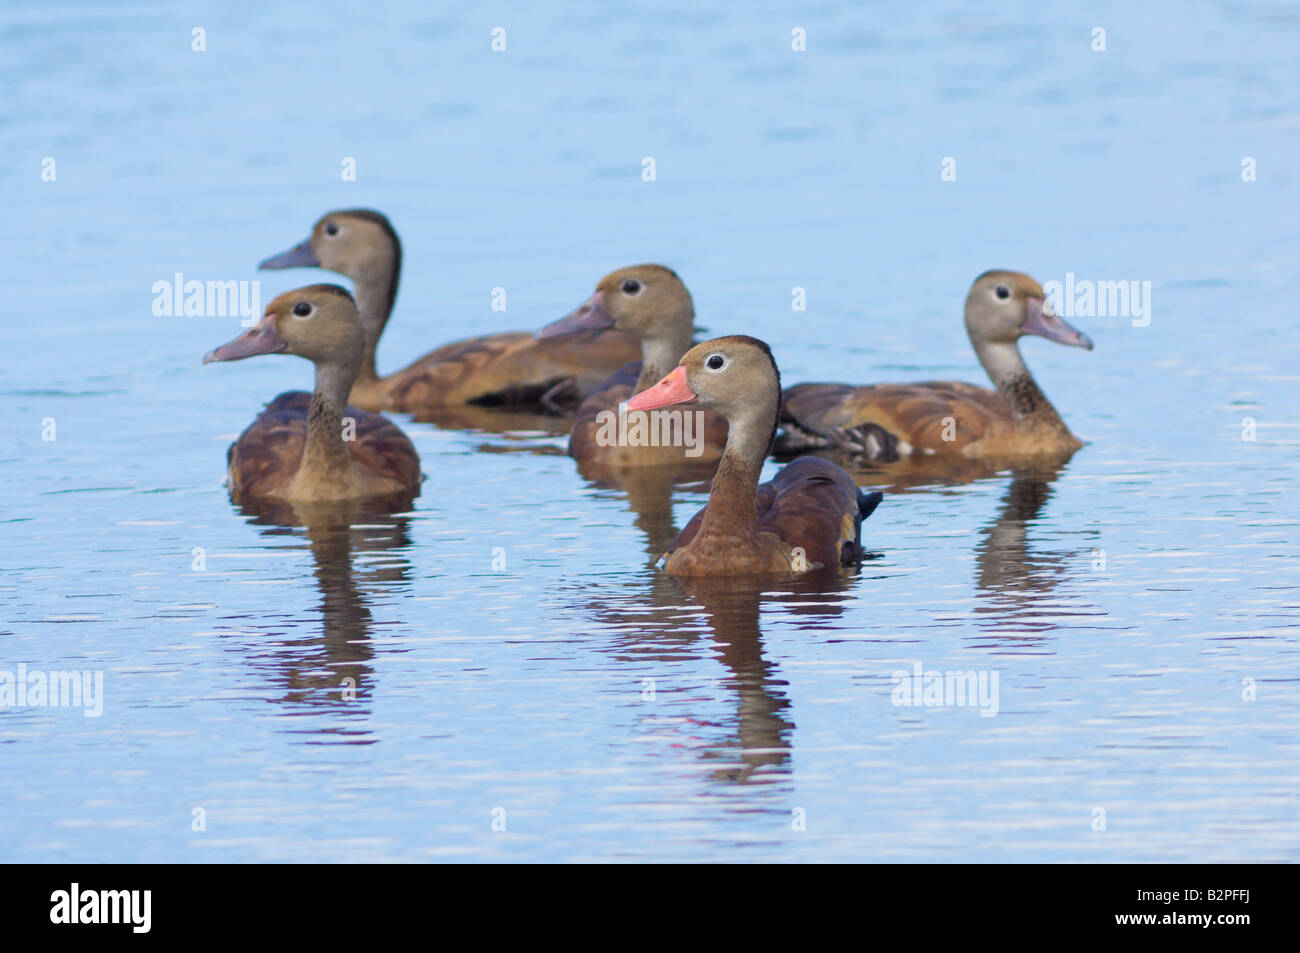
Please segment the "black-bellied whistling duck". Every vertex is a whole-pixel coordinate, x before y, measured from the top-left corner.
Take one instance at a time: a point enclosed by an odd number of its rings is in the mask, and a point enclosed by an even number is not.
[[[965,325],[974,350],[997,390],[951,381],[856,386],[843,384],[800,384],[785,391],[781,423],[784,430],[776,445],[779,453],[830,447],[886,461],[919,452],[979,459],[999,459],[1070,454],[1082,446],[1033,379],[1020,354],[1017,339],[1029,333],[1062,344],[1092,349],[1092,341],[1052,312],[1042,288],[1030,275],[997,269],[978,276],[965,301]]]
[[[602,278],[592,296],[569,315],[543,328],[538,336],[548,338],[612,328],[632,334],[640,341],[641,360],[620,369],[604,386],[586,398],[579,407],[570,436],[569,454],[581,462],[595,462],[613,468],[656,466],[678,463],[707,463],[719,460],[726,442],[727,420],[714,411],[673,411],[682,417],[676,434],[689,437],[691,446],[683,446],[684,440],[662,440],[662,428],[653,426],[650,421],[619,420],[620,405],[635,394],[647,389],[675,367],[692,344],[695,308],[689,291],[673,271],[658,264],[646,264],[619,269]]]
[[[315,393],[291,392],[278,395],[228,449],[229,491],[237,503],[260,498],[281,499],[299,503],[413,496],[422,478],[418,456],[407,435],[385,417],[347,406],[347,397],[360,367],[365,338],[352,295],[339,285],[317,284],[281,294],[268,305],[259,325],[205,355],[204,363],[239,360],[262,354],[286,353],[305,357],[315,365]]]
[[[804,457],[784,467],[771,482],[759,485],[758,478],[775,432],[781,393],[778,369],[766,343],[738,334],[704,342],[689,350],[675,369],[654,386],[630,399],[628,408],[644,410],[697,402],[722,414],[729,424],[727,443],[713,480],[708,505],[687,524],[663,560],[666,571],[685,576],[787,575],[853,563],[861,557],[860,526],[882,499],[880,492],[862,493],[844,471],[824,458]]]
[[[392,410],[412,413],[457,405],[517,406],[574,404],[601,385],[614,371],[636,358],[639,346],[633,337],[613,331],[593,331],[564,340],[544,340],[529,332],[507,332],[463,340],[442,346],[395,373],[381,378],[376,371],[376,349],[396,299],[402,258],[401,242],[386,216],[373,210],[355,209],[329,212],[316,222],[309,237],[295,247],[261,262],[259,268],[321,267],[345,275],[355,282],[356,298],[366,336],[361,365],[350,400],[367,411]]]

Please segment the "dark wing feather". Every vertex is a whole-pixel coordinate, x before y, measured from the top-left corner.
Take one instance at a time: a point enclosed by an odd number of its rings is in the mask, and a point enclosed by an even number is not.
[[[859,500],[859,490],[848,474],[831,462],[819,457],[802,457],[783,468],[769,484],[774,491],[766,510],[760,510],[757,528],[774,534],[791,546],[803,548],[809,565],[834,566],[857,558],[860,552],[860,526],[863,518]]]

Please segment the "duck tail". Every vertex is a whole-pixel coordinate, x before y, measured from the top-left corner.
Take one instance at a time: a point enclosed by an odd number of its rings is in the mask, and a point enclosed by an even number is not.
[[[883,500],[883,493],[879,491],[868,491],[858,490],[858,506],[861,520],[866,520]]]

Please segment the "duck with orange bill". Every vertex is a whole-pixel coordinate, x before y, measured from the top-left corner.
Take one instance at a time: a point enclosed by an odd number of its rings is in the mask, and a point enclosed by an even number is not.
[[[636,359],[639,349],[635,337],[613,330],[595,330],[559,339],[543,339],[531,332],[502,332],[455,341],[428,353],[400,371],[381,377],[376,368],[376,349],[395,305],[402,264],[402,243],[386,215],[366,208],[330,211],[315,223],[309,236],[299,244],[260,263],[261,270],[319,266],[353,279],[365,338],[360,368],[349,400],[371,411],[388,410],[416,413],[466,405],[519,408],[540,407],[556,411],[573,406],[604,383],[618,368]]]
[[[910,384],[885,383],[865,386],[818,383],[798,384],[784,393],[778,453],[828,449],[844,451],[870,459],[888,461],[918,454],[993,461],[1068,456],[1084,444],[1071,432],[1030,373],[1019,351],[1019,338],[1030,334],[1064,345],[1092,350],[1092,340],[1053,313],[1041,284],[1026,274],[996,269],[980,275],[970,288],[963,313],[970,342],[996,390],[954,381],[929,381]]]
[[[258,326],[206,354],[202,362],[235,361],[259,355],[284,353],[304,357],[315,364],[315,392],[286,392],[275,398],[229,448],[227,459],[230,494],[237,504],[262,499],[305,503],[414,497],[422,479],[418,455],[408,437],[386,417],[347,405],[347,398],[361,364],[365,338],[353,298],[347,290],[334,284],[317,284],[281,294],[268,305]]]
[[[881,502],[882,493],[861,491],[841,468],[823,458],[803,457],[787,465],[769,482],[759,484],[761,470],[774,436],[781,394],[779,372],[768,345],[754,337],[735,335],[708,340],[688,350],[677,367],[656,384],[627,401],[630,410],[651,410],[675,405],[696,404],[719,412],[728,422],[727,442],[712,482],[708,504],[688,523],[662,561],[667,572],[684,576],[788,575],[857,563],[861,556],[861,524]]]

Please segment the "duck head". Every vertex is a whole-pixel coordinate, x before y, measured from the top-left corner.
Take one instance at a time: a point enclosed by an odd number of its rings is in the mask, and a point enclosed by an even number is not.
[[[702,342],[687,351],[676,368],[656,384],[629,399],[626,405],[628,410],[650,410],[678,404],[696,404],[720,412],[733,426],[751,419],[761,429],[765,428],[769,440],[775,426],[780,394],[780,375],[770,349],[765,342],[745,335],[732,335]]]
[[[1058,343],[1092,350],[1094,344],[1090,338],[1064,321],[1052,311],[1041,284],[1027,274],[1003,270],[991,270],[979,276],[972,285],[965,302],[965,323],[971,340],[976,344],[1013,344],[1024,334],[1036,335]]]
[[[292,248],[263,260],[258,269],[281,269],[297,267],[320,267],[360,281],[378,269],[389,271],[400,266],[401,249],[400,241],[388,218],[381,213],[367,209],[351,209],[328,212],[315,223],[309,236]]]
[[[689,342],[694,322],[694,310],[691,295],[679,277],[669,268],[655,264],[644,264],[617,269],[600,280],[593,295],[566,316],[544,327],[537,336],[546,338],[587,330],[614,328],[631,333],[644,340],[668,338]]]
[[[280,353],[301,356],[316,363],[348,367],[359,362],[364,337],[354,300],[347,290],[335,284],[317,284],[282,293],[269,303],[259,324],[227,343],[208,352],[203,359],[203,363],[240,360],[257,355]]]

